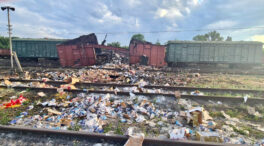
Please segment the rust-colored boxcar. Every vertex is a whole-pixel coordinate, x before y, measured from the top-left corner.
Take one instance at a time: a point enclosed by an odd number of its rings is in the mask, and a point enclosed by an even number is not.
[[[94,65],[96,61],[94,48],[88,45],[57,45],[57,47],[60,63],[62,67],[72,67],[87,66]]]
[[[10,50],[8,49],[0,49],[0,57],[10,56]]]
[[[140,63],[141,65],[143,61],[144,62],[142,58],[145,58],[146,62],[145,66],[146,65],[148,65],[156,67],[161,67],[166,66],[165,58],[165,54],[166,46],[160,45],[155,45],[148,42],[144,42],[136,40],[131,40],[129,47],[130,49],[130,56],[129,60],[130,64],[135,64]]]

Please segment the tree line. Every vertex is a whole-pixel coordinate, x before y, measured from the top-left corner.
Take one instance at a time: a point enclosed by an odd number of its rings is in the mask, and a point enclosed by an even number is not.
[[[196,41],[224,41],[224,37],[221,36],[219,32],[215,31],[210,31],[212,32],[209,32],[205,34],[201,35],[197,35],[193,37],[193,40]],[[232,41],[232,37],[228,36],[227,37],[225,40],[226,41]]]
[[[9,47],[9,38],[7,37],[0,36],[0,49],[8,49]]]
[[[193,37],[193,41],[232,41],[232,37],[228,36],[227,36],[225,40],[224,37],[221,36],[219,32],[215,31],[210,31],[212,32],[204,33],[206,34],[197,35]],[[143,34],[136,34],[131,37],[131,40],[134,39],[141,41],[146,41]],[[113,43],[109,43],[108,46],[121,47],[122,47],[119,42],[111,42]],[[157,45],[161,45],[160,41],[158,39],[155,44]],[[126,48],[128,48],[127,45]]]

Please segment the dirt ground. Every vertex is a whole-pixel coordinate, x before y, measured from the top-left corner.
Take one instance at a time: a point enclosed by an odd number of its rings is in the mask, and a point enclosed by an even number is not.
[[[193,81],[189,83],[185,86],[200,87],[221,88],[225,88],[242,89],[253,89],[264,90],[264,76],[262,75],[240,75],[222,74],[202,74],[201,77],[195,80],[191,80]]]

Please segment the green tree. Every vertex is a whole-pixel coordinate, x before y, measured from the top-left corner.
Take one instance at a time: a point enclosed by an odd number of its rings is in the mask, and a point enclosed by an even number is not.
[[[206,33],[205,35],[197,35],[194,37],[193,38],[194,41],[208,41],[208,37]]]
[[[158,40],[160,39],[158,39],[155,44],[157,45],[161,45],[160,41]]]
[[[9,38],[7,37],[0,36],[0,48],[8,49],[9,47]]]
[[[131,39],[132,40],[133,39],[141,41],[145,41],[144,35],[140,34],[134,34]]]
[[[228,36],[227,35],[226,41],[232,41],[232,37]]]
[[[12,39],[19,39],[21,37],[13,36]]]
[[[193,37],[193,40],[196,41],[223,41],[224,39],[220,34],[220,33],[216,31],[213,31],[209,32],[203,35],[197,35]]]
[[[121,48],[129,49],[129,47],[127,46],[122,46]]]
[[[108,43],[107,46],[118,47],[120,48],[121,47],[120,42],[111,42],[113,43]]]

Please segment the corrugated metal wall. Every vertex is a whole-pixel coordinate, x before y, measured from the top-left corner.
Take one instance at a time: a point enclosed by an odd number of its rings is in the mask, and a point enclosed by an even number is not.
[[[130,50],[129,54],[130,64],[135,64],[140,63],[140,57],[144,55],[148,57],[148,62],[147,64],[151,66],[160,67],[166,66],[165,57],[165,53],[166,47],[162,45],[156,45],[144,42],[142,42],[134,40],[135,41],[131,41],[129,46]]]
[[[257,42],[248,42],[250,43],[244,42],[227,42],[229,43],[221,42],[223,43],[215,42],[207,42],[209,43],[203,42],[195,42],[175,41],[177,42],[172,42],[168,43],[167,48],[167,61],[170,63],[186,62],[201,63],[248,63],[253,64],[262,63],[262,55],[263,57],[262,49],[263,45],[261,43]]]
[[[13,51],[16,51],[18,57],[37,58],[58,58],[57,50],[56,48],[56,44],[58,44],[64,41],[65,40],[59,40],[41,39],[14,39],[13,41],[12,39],[13,47]]]
[[[74,67],[87,66],[94,65],[96,62],[96,60],[94,48],[88,45],[83,46],[77,45],[57,45],[57,49],[58,49],[60,63],[62,67]]]

